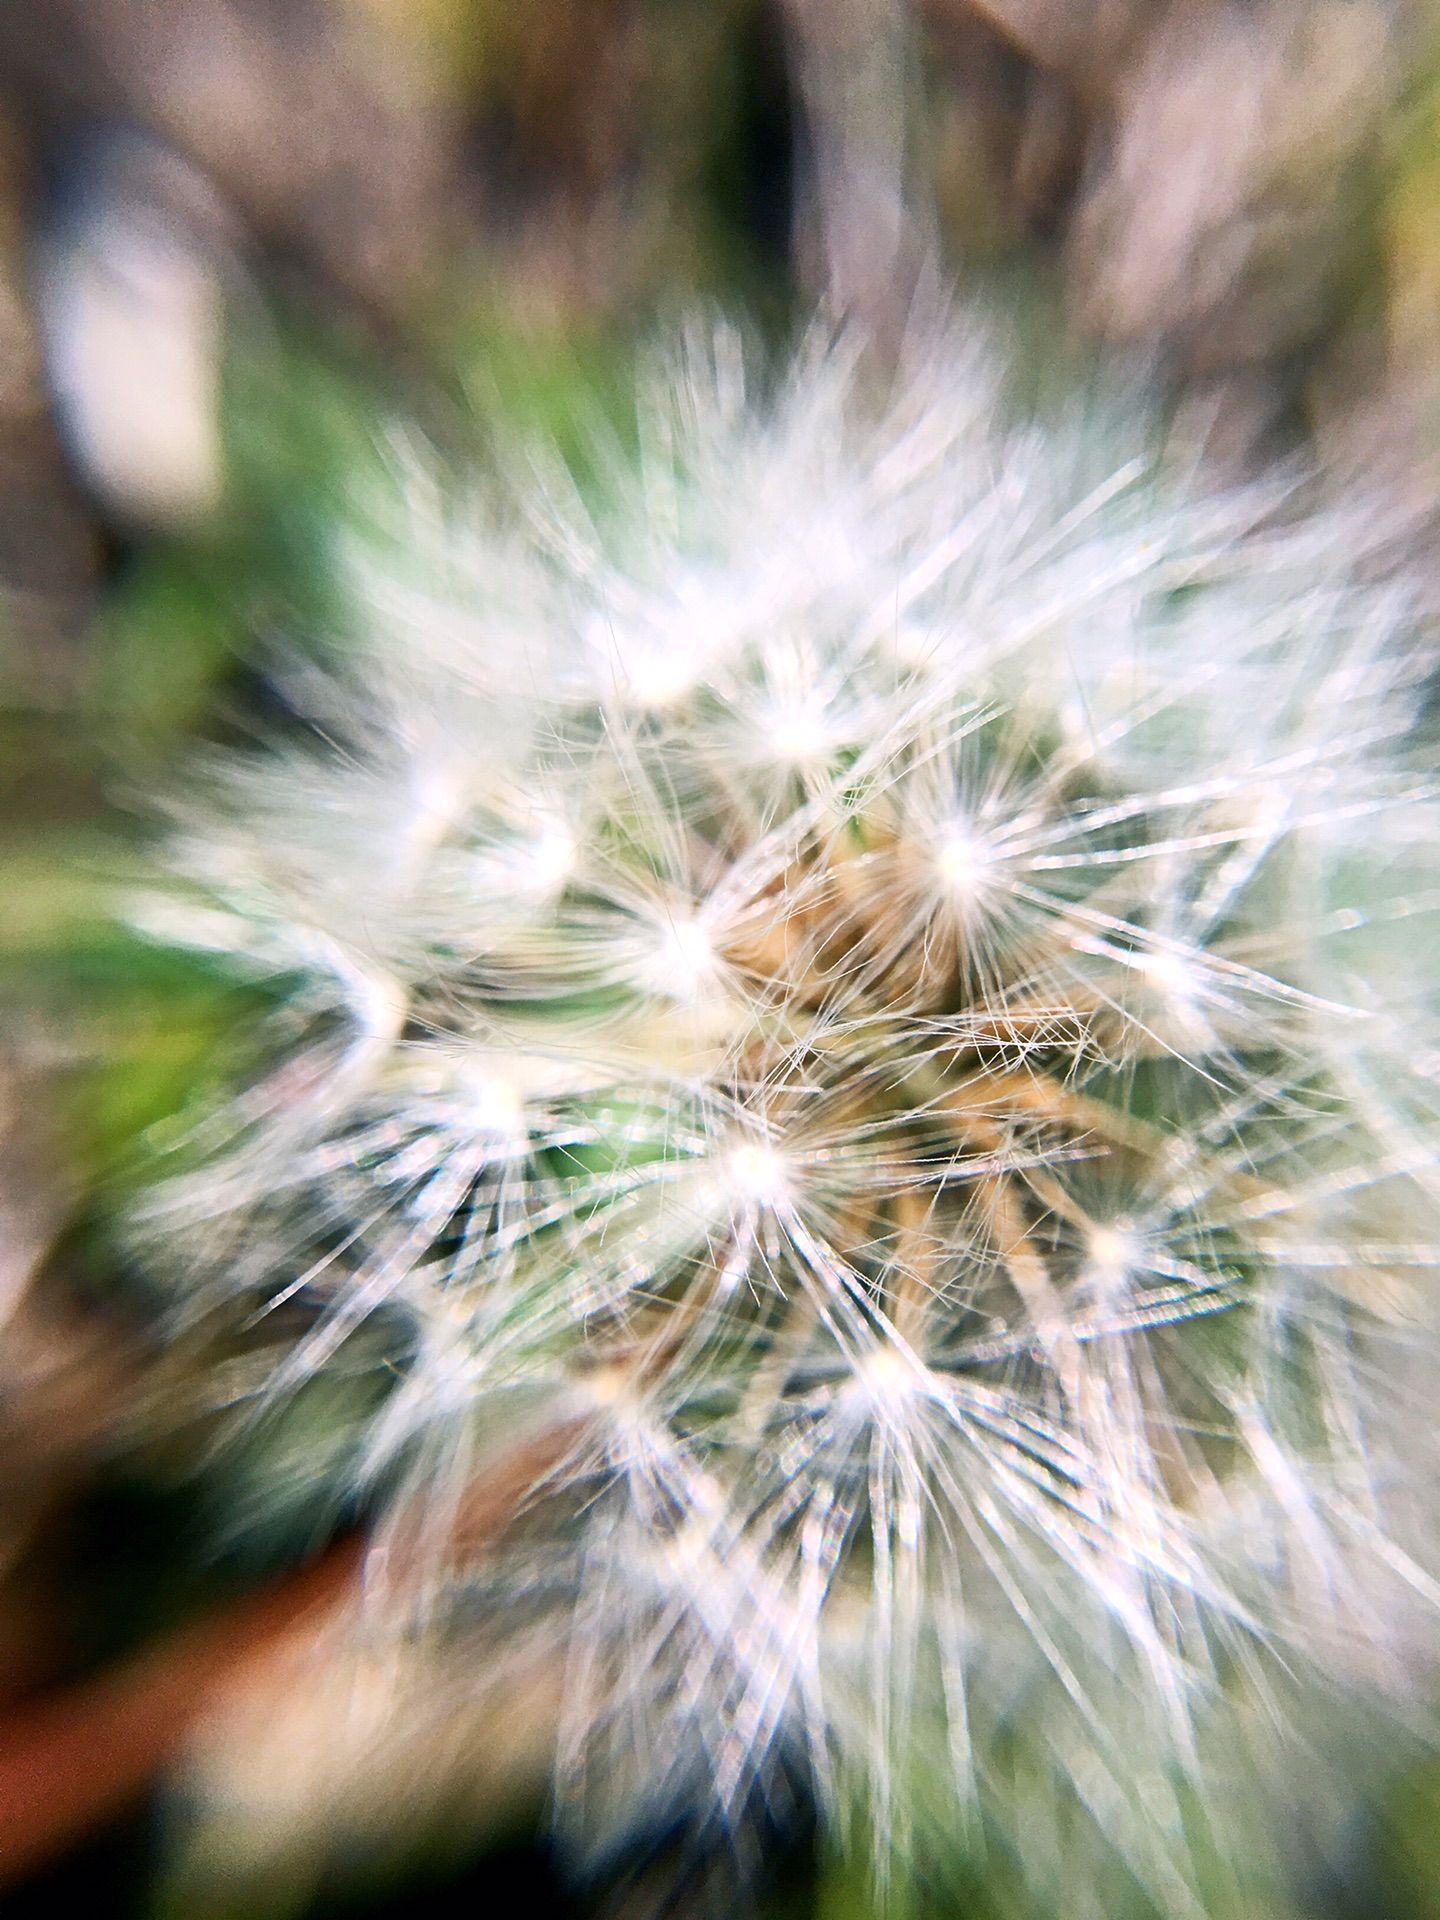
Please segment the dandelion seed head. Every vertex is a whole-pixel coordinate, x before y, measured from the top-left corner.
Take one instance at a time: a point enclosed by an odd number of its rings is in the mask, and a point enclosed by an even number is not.
[[[187,1171],[156,1181],[134,1229],[155,1269],[245,1305],[306,1295],[320,1312],[276,1391],[328,1365],[372,1315],[414,1326],[403,1378],[360,1449],[375,1486],[397,1484],[391,1568],[424,1537],[425,1594],[464,1595],[505,1634],[523,1614],[566,1676],[556,1795],[582,1847],[685,1811],[734,1833],[794,1769],[840,1828],[857,1794],[895,1882],[965,1821],[1003,1830],[1054,1908],[1075,1833],[1088,1828],[1166,1912],[1201,1910],[1175,1782],[1203,1802],[1300,1672],[1389,1659],[1396,1590],[1436,1580],[1422,1496],[1385,1504],[1407,1477],[1402,1400],[1382,1390],[1402,1338],[1430,1352],[1440,1161],[1431,926],[1440,893],[1436,791],[1414,741],[1424,683],[1407,595],[1349,566],[1359,522],[1300,504],[1286,481],[1216,491],[1149,450],[1157,435],[1094,404],[1017,424],[997,357],[940,331],[915,340],[887,388],[847,345],[817,335],[767,387],[728,334],[690,334],[639,403],[636,452],[583,488],[533,448],[478,489],[450,489],[420,457],[397,459],[391,531],[337,542],[363,640],[345,661],[292,672],[314,739],[217,757],[175,805],[174,887],[135,909],[153,939],[195,946],[270,992],[256,1044],[277,1057],[197,1126]],[[466,1473],[517,1477],[515,1526],[482,1555],[465,1539]],[[1174,1817],[1135,1816],[1139,1781]]]

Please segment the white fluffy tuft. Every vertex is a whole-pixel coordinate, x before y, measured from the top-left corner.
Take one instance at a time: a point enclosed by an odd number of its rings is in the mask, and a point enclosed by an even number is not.
[[[1440,1234],[1435,1006],[1423,965],[1437,904],[1435,797],[1407,759],[1417,693],[1403,594],[1355,579],[1345,518],[1287,515],[1283,489],[1213,495],[1172,475],[1098,413],[1012,426],[985,350],[933,337],[877,396],[847,347],[811,345],[779,388],[757,396],[731,336],[693,337],[643,392],[638,456],[589,491],[531,473],[461,514],[413,454],[401,537],[348,556],[364,641],[329,685],[322,746],[272,748],[216,765],[176,844],[191,891],[151,922],[273,980],[280,1061],[236,1106],[232,1146],[156,1192],[149,1228],[189,1277],[316,1294],[328,1308],[294,1366],[318,1367],[366,1313],[396,1309],[417,1328],[413,1359],[371,1438],[374,1470],[409,1463],[405,1512],[425,1514],[424,1579],[553,1621],[570,1677],[558,1759],[567,1809],[600,1835],[667,1797],[731,1821],[798,1763],[841,1817],[857,1782],[891,1861],[977,1811],[1009,1832],[1058,1795],[1097,1828],[1169,1911],[1198,1910],[1177,1782],[1224,1746],[1223,1715],[1307,1653],[1358,1672],[1392,1624],[1374,1577],[1382,1560],[1426,1578],[1386,1530],[1387,1337],[1420,1339]],[[501,1479],[532,1462],[502,1536],[474,1544],[464,1522],[475,1476]],[[1023,1870],[1044,1880],[1047,1848],[1027,1831]]]

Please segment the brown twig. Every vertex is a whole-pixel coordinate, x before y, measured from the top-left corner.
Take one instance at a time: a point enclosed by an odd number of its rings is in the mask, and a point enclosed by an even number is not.
[[[99,1676],[15,1709],[0,1726],[0,1886],[14,1883],[142,1794],[224,1686],[288,1635],[335,1611],[354,1586],[362,1552],[359,1541],[346,1541],[297,1572],[194,1623]]]

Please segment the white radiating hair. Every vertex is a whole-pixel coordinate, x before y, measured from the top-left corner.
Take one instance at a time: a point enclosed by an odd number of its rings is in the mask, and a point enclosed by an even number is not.
[[[1160,454],[1143,415],[1093,399],[1017,421],[994,343],[972,324],[928,329],[883,385],[845,339],[811,340],[784,377],[759,382],[730,332],[696,329],[641,382],[633,446],[598,448],[583,479],[534,448],[467,488],[397,440],[385,489],[336,549],[356,617],[346,646],[296,679],[315,719],[304,739],[215,757],[189,788],[169,847],[179,879],[143,905],[155,936],[207,948],[271,987],[275,1065],[212,1123],[220,1143],[149,1195],[143,1231],[180,1285],[323,1301],[275,1391],[305,1377],[381,1307],[411,1328],[407,1365],[363,1445],[364,1472],[401,1482],[389,1568],[397,1605],[550,1621],[567,1674],[556,1802],[583,1835],[686,1812],[732,1825],[797,1766],[894,1890],[968,1832],[998,1833],[1055,1912],[1097,1911],[1065,1832],[1092,1828],[1167,1912],[1202,1908],[1187,1836],[1212,1765],[1275,1714],[1306,1659],[1368,1678],[1405,1637],[1377,1576],[1434,1591],[1386,1512],[1437,1249],[1437,1032],[1424,946],[1440,830],[1413,736],[1424,684],[1404,588],[1359,577],[1359,518],[1303,505],[1296,479],[1216,492]],[[475,1488],[515,1483],[501,1528],[469,1525]]]

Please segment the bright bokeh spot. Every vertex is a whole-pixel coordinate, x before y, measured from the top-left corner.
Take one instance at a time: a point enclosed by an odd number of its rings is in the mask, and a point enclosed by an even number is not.
[[[965,823],[957,821],[945,830],[936,847],[934,861],[937,878],[947,898],[963,910],[974,906],[982,895],[993,872],[994,856],[984,840]]]
[[[695,1003],[716,981],[719,963],[713,939],[708,929],[693,915],[677,914],[668,918],[658,927],[656,943],[652,951],[644,956],[638,970],[639,983],[651,991],[684,1004]]]
[[[786,1165],[782,1155],[768,1143],[747,1141],[731,1150],[723,1162],[727,1185],[747,1203],[758,1206],[775,1206],[784,1202],[789,1196],[789,1183]]]

